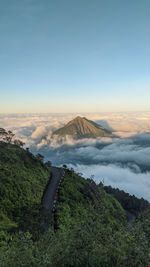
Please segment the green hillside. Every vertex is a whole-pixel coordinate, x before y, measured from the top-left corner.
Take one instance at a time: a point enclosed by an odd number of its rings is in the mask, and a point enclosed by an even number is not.
[[[0,216],[1,220],[0,225],[0,242],[4,243],[7,239],[9,237],[9,233],[21,229],[26,231],[24,227],[29,227],[33,224],[28,220],[36,213],[37,213],[40,207],[42,195],[49,178],[50,174],[49,170],[47,169],[45,165],[28,151],[23,149],[16,145],[8,144],[0,141]]]
[[[72,170],[65,169],[65,176],[60,188],[57,201],[53,227],[51,227],[51,219],[47,217],[49,224],[49,229],[45,232],[39,229],[43,227],[44,219],[47,215],[43,213],[40,205],[42,196],[49,177],[49,171],[44,163],[40,161],[29,152],[22,149],[17,146],[8,144],[0,143],[0,185],[2,189],[1,194],[1,221],[0,225],[1,235],[1,243],[0,266],[5,267],[9,266],[14,267],[26,266],[45,267],[108,267],[141,266],[148,267],[150,263],[150,216],[149,211],[145,210],[135,221],[128,222],[125,210],[117,200],[105,191],[102,184],[97,185],[90,179],[86,180]]]
[[[62,247],[59,247],[59,256],[54,264],[54,266],[112,266],[149,266],[146,264],[150,263],[149,247],[150,241],[150,222],[149,224],[150,215],[149,211],[144,213],[141,221],[139,220],[128,223],[125,211],[116,199],[110,195],[106,193],[102,184],[98,186],[91,180],[85,180],[73,172],[68,172],[68,176],[64,180],[59,196],[59,202],[57,206],[56,219],[56,229],[64,236],[65,240],[62,241]],[[64,265],[60,265],[62,261]]]

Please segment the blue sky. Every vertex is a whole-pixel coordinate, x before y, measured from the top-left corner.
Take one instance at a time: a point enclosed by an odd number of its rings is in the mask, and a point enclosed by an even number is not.
[[[7,0],[1,1],[0,12],[0,112],[12,113],[21,112],[89,112],[112,111],[127,111],[150,110],[150,0],[144,0],[71,0]]]

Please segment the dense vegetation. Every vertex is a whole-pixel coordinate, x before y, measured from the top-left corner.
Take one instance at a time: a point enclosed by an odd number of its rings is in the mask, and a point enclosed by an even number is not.
[[[98,186],[90,179],[86,180],[72,170],[66,169],[66,173],[60,189],[56,208],[54,224],[55,232],[50,226],[47,232],[36,232],[43,224],[44,213],[38,214],[43,211],[34,207],[40,204],[43,191],[47,182],[49,173],[46,165],[42,163],[41,159],[34,157],[30,152],[16,146],[8,144],[0,144],[0,182],[3,189],[1,197],[1,214],[2,224],[0,224],[1,233],[5,238],[1,244],[1,253],[0,266],[5,266],[18,267],[22,266],[65,267],[82,267],[86,266],[95,267],[101,266],[102,267],[108,266],[115,267],[140,266],[149,267],[150,261],[150,217],[149,210],[145,209],[144,213],[139,214],[139,218],[128,223],[125,211],[119,202],[110,194],[106,193],[102,184]],[[23,220],[28,216],[28,219]]]
[[[119,190],[117,187],[116,189],[111,187],[112,186],[105,186],[104,188],[106,192],[110,194],[116,198],[120,203],[125,210],[130,212],[132,214],[136,216],[141,212],[145,211],[146,210],[150,210],[150,203],[142,198],[140,199],[139,199],[133,195],[131,195],[127,193],[122,190]]]
[[[9,143],[0,142],[0,243],[4,245],[11,237],[11,232],[19,230],[27,231],[28,228],[32,229],[33,224],[35,221],[33,216],[37,216],[40,208],[42,195],[45,187],[48,181],[50,174],[49,170],[43,163],[27,150],[27,151],[23,149],[17,145],[13,145]]]

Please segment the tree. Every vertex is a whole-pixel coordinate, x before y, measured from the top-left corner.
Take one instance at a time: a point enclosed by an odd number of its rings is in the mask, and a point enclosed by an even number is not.
[[[63,166],[64,169],[67,169],[67,165],[65,163]]]
[[[14,142],[14,144],[20,147],[23,147],[25,143],[18,139],[15,139]]]
[[[44,156],[39,153],[36,155],[36,158],[43,163],[44,159]]]
[[[5,129],[1,128],[0,129],[0,141],[2,141],[8,143],[12,143],[14,135],[12,132],[13,131],[8,131],[8,133]]]
[[[6,137],[7,143],[12,143],[12,140],[15,134],[12,133],[12,131],[8,131]]]
[[[5,129],[1,128],[0,129],[0,141],[5,141],[7,135],[7,131]]]
[[[46,167],[50,168],[52,166],[52,162],[51,161],[47,161],[45,164]]]

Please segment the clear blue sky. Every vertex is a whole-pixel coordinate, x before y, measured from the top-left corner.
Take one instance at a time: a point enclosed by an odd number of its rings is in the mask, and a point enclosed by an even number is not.
[[[0,2],[0,112],[76,112],[83,112],[139,110],[150,110],[150,0],[144,0],[29,0],[5,0]]]

